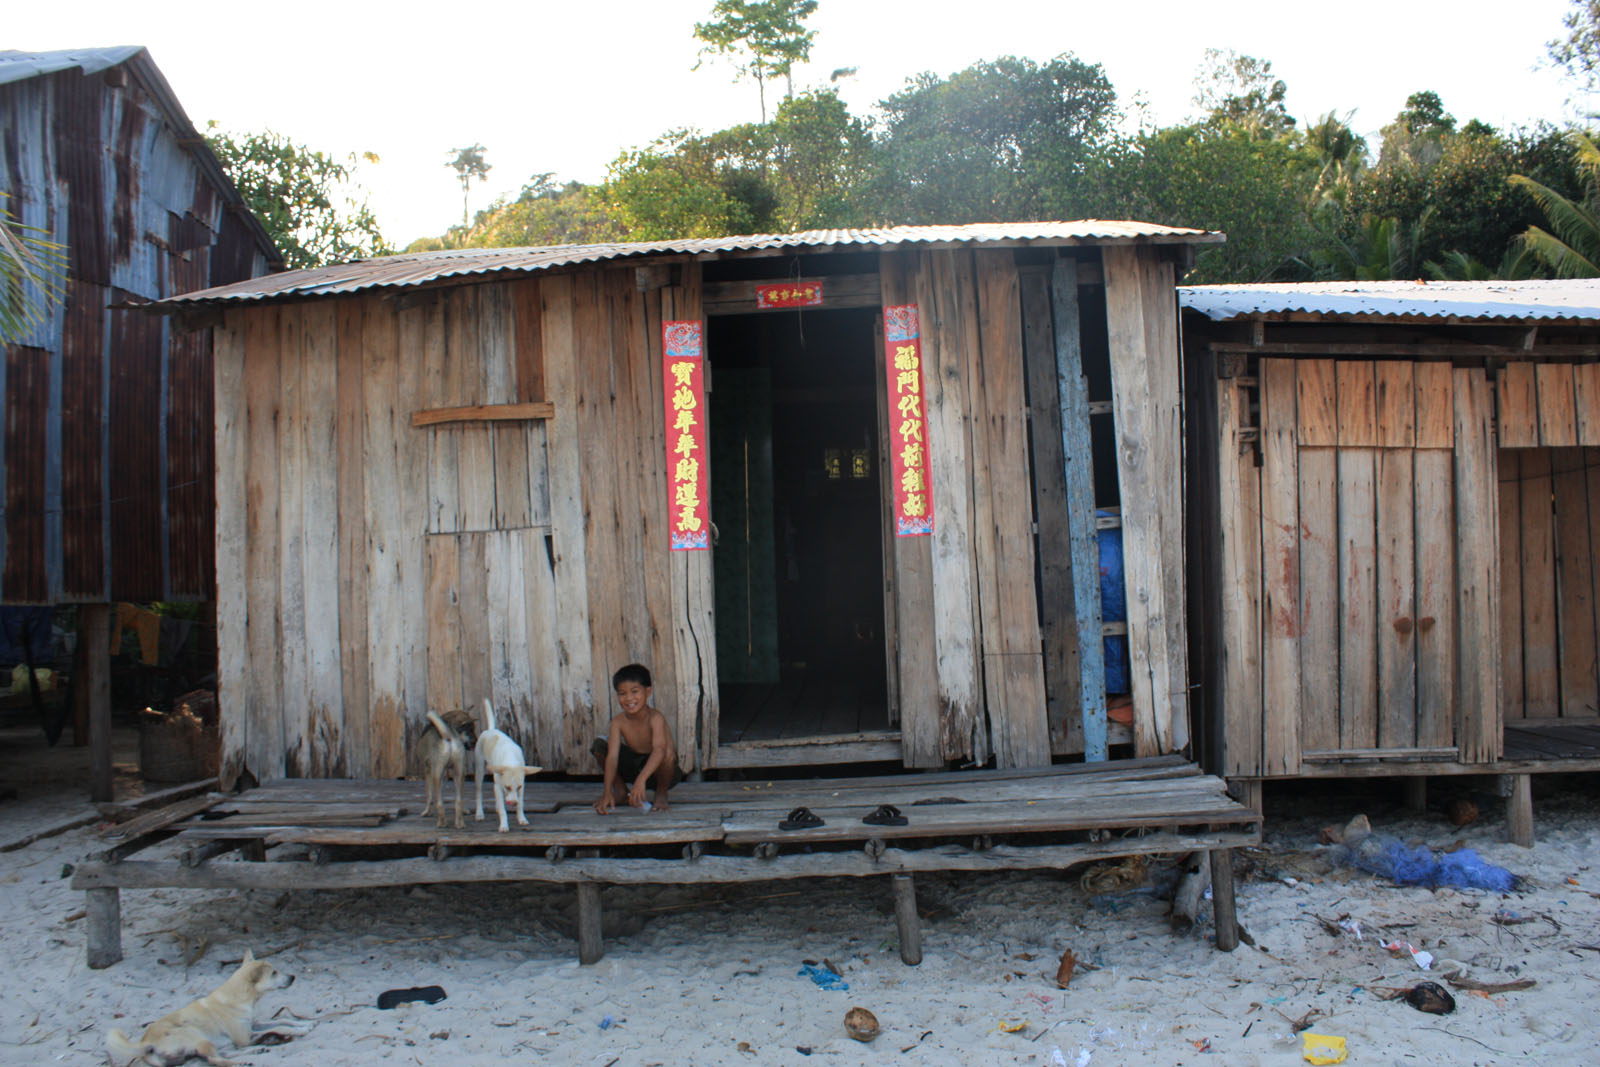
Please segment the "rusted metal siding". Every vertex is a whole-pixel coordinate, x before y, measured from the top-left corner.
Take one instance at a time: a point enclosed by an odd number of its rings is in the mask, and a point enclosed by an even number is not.
[[[7,346],[0,388],[5,419],[0,603],[211,598],[214,589],[212,367],[210,332],[178,333],[167,320],[136,311],[109,309],[114,302],[154,300],[261,275],[278,257],[233,190],[144,51],[92,50],[40,65],[50,72],[15,75],[13,56],[0,56],[0,171],[12,213],[69,248],[67,299],[49,321]]]

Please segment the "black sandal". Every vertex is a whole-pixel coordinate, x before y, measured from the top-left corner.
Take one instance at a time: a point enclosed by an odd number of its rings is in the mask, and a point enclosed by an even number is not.
[[[825,825],[823,820],[805,807],[801,806],[792,810],[787,817],[779,822],[779,829],[788,831],[818,827]]]
[[[894,805],[884,804],[862,819],[863,823],[874,825],[889,826],[903,826],[908,824],[908,820]]]

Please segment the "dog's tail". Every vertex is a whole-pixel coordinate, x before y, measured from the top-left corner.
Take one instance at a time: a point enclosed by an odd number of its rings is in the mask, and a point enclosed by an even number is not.
[[[487,731],[491,731],[496,729],[493,707],[491,701],[487,698],[483,698],[483,704],[485,715],[485,723]]]
[[[114,1028],[109,1031],[107,1038],[107,1047],[112,1063],[122,1067],[144,1057],[155,1050],[155,1045],[139,1045],[132,1041],[121,1029]]]
[[[443,739],[447,741],[453,740],[455,736],[454,732],[434,711],[430,710],[426,712],[427,718]]]

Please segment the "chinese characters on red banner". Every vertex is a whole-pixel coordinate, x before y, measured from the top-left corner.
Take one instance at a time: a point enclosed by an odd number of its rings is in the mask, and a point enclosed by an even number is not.
[[[756,300],[758,310],[812,306],[819,306],[823,303],[821,282],[792,282],[790,283],[762,284],[756,285]]]
[[[895,505],[895,532],[897,536],[919,536],[932,534],[934,510],[929,473],[925,411],[917,305],[888,306],[884,310],[885,349],[889,408],[889,438]]]
[[[701,322],[663,321],[663,330],[666,457],[669,487],[669,530],[671,550],[708,549],[709,543],[708,470],[706,464],[706,436]]]

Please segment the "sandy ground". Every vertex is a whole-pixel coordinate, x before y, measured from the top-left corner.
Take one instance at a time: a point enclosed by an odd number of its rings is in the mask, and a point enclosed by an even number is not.
[[[1594,1005],[1600,961],[1600,789],[1592,777],[1543,778],[1536,785],[1537,847],[1527,851],[1502,842],[1501,802],[1479,792],[1482,820],[1458,830],[1445,818],[1445,803],[1484,782],[1437,781],[1425,816],[1405,814],[1395,785],[1330,785],[1268,791],[1268,842],[1242,860],[1239,915],[1256,946],[1217,953],[1210,923],[1173,935],[1158,888],[1171,874],[1156,864],[1145,887],[1094,897],[1079,886],[1081,872],[920,878],[925,960],[913,969],[899,961],[887,880],[833,880],[716,887],[604,890],[608,955],[592,968],[576,964],[572,892],[541,885],[334,892],[123,891],[124,962],[100,972],[84,964],[83,895],[69,889],[68,868],[97,844],[91,825],[0,854],[0,953],[9,971],[0,1009],[0,1064],[102,1063],[107,1028],[136,1029],[216,986],[248,947],[298,978],[263,1001],[256,1020],[293,1022],[310,1032],[286,1045],[253,1049],[239,1058],[259,1065],[548,1062],[596,1067],[699,1064],[1288,1064],[1304,1062],[1294,1020],[1347,1039],[1350,1064],[1593,1063],[1600,1049]],[[1405,888],[1330,864],[1315,831],[1364,810],[1377,831],[1444,849],[1459,841],[1524,878],[1515,893]],[[20,795],[0,802],[0,845],[74,814],[89,814],[79,751],[40,757],[28,732],[0,731],[0,786]],[[1529,991],[1488,994],[1455,990],[1456,1012],[1435,1016],[1382,996],[1451,969],[1488,984],[1534,978]],[[382,990],[436,984],[448,991],[444,1002],[377,1010]],[[848,1038],[841,1021],[857,1004],[877,1014],[883,1032],[869,1045]],[[1377,946],[1378,938],[1403,940],[1436,956],[1433,975]],[[849,990],[824,990],[799,972],[807,960],[835,964]],[[1053,978],[1067,948],[1090,964],[1062,991]],[[1360,924],[1363,940],[1322,926],[1343,916]],[[122,796],[138,785],[119,761]],[[120,760],[133,758],[119,735]]]

